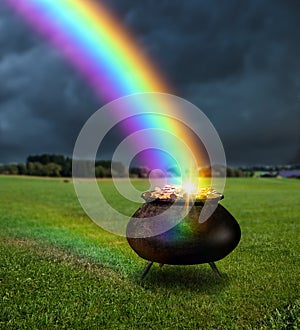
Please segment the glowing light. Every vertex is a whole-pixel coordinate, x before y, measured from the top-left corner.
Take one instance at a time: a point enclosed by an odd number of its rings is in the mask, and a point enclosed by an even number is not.
[[[198,187],[191,181],[187,181],[183,183],[182,187],[185,192],[189,195],[196,194],[198,190]]]

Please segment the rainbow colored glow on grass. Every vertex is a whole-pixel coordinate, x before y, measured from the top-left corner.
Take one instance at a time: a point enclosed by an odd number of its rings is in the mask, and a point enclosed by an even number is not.
[[[120,97],[136,93],[153,92],[169,93],[170,89],[164,81],[153,64],[148,60],[126,28],[119,22],[105,6],[97,1],[85,0],[4,0],[68,60],[89,84],[100,99],[109,102]],[[157,99],[151,105],[139,104],[140,108],[152,106],[160,108],[165,117],[155,115],[137,116],[131,118],[128,125],[124,125],[124,132],[128,135],[138,131],[152,127],[168,131],[182,139],[191,149],[200,164],[205,152],[199,152],[197,145],[185,126],[169,118],[172,114],[172,110]],[[163,166],[171,168],[176,165],[172,157],[166,157],[165,153],[157,152],[162,142],[158,136],[152,138],[155,148],[140,155],[150,168],[156,168],[163,163],[168,163]],[[130,116],[132,110],[128,107],[123,109]]]

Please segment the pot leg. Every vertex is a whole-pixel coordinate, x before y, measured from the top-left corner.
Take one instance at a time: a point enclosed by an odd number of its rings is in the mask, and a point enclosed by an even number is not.
[[[141,279],[144,279],[145,275],[146,276],[150,269],[153,264],[152,260],[151,262],[150,260],[146,265],[141,275]]]
[[[221,275],[217,267],[214,262],[209,262],[209,264],[212,269],[214,273],[220,277],[221,277]]]

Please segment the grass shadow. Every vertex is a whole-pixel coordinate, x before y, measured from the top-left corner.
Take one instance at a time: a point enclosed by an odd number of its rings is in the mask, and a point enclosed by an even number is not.
[[[165,265],[161,268],[154,264],[151,269],[144,279],[141,279],[142,268],[139,274],[135,273],[132,279],[134,281],[143,287],[149,289],[155,289],[165,288],[170,289],[189,290],[193,292],[200,292],[208,294],[213,294],[225,288],[228,284],[230,280],[229,276],[225,273],[221,273],[221,276],[216,275],[211,269],[203,265],[181,266]]]

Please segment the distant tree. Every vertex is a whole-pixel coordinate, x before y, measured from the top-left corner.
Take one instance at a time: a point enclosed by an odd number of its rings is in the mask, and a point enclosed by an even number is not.
[[[234,169],[234,176],[237,177],[243,177],[244,175],[242,170],[240,169]]]
[[[253,177],[254,175],[254,171],[243,171],[243,176],[246,177]]]
[[[85,178],[91,178],[95,177],[95,163],[89,160],[79,160],[81,161],[76,161],[74,165],[73,164],[76,175],[80,175],[80,177]]]
[[[66,159],[65,157],[64,163],[62,165],[61,176],[66,177],[71,177],[72,175],[72,159],[68,157]]]
[[[45,176],[52,176],[56,177],[60,176],[67,177],[72,177],[72,159],[68,157],[64,157],[63,155],[47,154],[42,154],[40,155],[30,155],[27,157],[26,166],[25,170],[28,175]],[[81,173],[82,176],[88,178],[94,176],[94,172],[97,177],[112,177],[112,171],[115,176],[125,176],[125,169],[124,165],[120,162],[114,162],[105,160],[101,160],[93,162],[88,160],[84,160],[75,164],[77,173]],[[20,167],[20,171],[23,173],[25,169]]]
[[[13,175],[17,175],[18,173],[18,166],[15,164],[8,164],[7,166],[6,164],[6,169],[7,173]]]
[[[112,162],[111,166],[111,170],[113,171],[115,176],[119,176],[120,177],[125,176],[125,169],[124,165],[120,162]]]
[[[140,167],[139,173],[139,177],[142,178],[147,178],[149,175],[149,168],[145,167]]]
[[[227,170],[227,174],[226,172],[227,177],[233,177],[234,175],[234,169],[228,167]]]
[[[232,168],[228,167],[227,170],[227,177],[251,177],[255,174],[254,173],[253,171],[246,171],[239,168]]]
[[[28,162],[27,165],[27,173],[28,175],[37,176],[42,176],[44,175],[43,166],[44,165],[39,162]]]
[[[50,157],[50,155],[46,154],[44,154],[40,156],[37,156],[37,161],[44,165],[46,165],[51,162]]]
[[[47,154],[44,154],[40,155],[29,155],[27,158],[27,163],[32,162],[38,162],[44,165],[46,165],[50,163],[55,163],[61,165],[63,165],[65,161],[65,157],[63,155]]]
[[[104,172],[104,176],[102,177],[111,177],[111,172],[112,162],[110,161],[101,160],[99,161],[95,161],[95,169],[98,168],[99,166],[103,168]],[[99,167],[100,170],[101,172],[102,170],[100,169]]]
[[[111,163],[112,163],[111,161],[103,160],[97,160],[99,161],[95,161],[95,166],[98,167],[96,166],[101,166],[105,168],[111,168]]]
[[[56,177],[60,177],[61,176],[61,172],[62,166],[58,164],[54,163],[49,163],[45,165],[43,165],[43,172],[44,176]]]
[[[25,175],[27,174],[27,170],[25,164],[21,163],[18,163],[17,166],[18,170],[18,174],[21,175]]]
[[[106,170],[103,166],[99,165],[100,166],[96,166],[95,169],[95,176],[98,178],[102,178],[106,176]]]
[[[68,177],[72,176],[72,161],[69,157],[65,158],[63,155],[47,154],[40,155],[28,155],[26,164],[28,175],[49,176],[57,177],[60,176],[64,176]]]
[[[129,175],[132,177],[139,177],[140,172],[140,168],[138,167],[130,167],[129,170]]]
[[[51,163],[55,163],[60,165],[63,166],[65,162],[65,157],[62,155],[50,155],[49,159]]]

